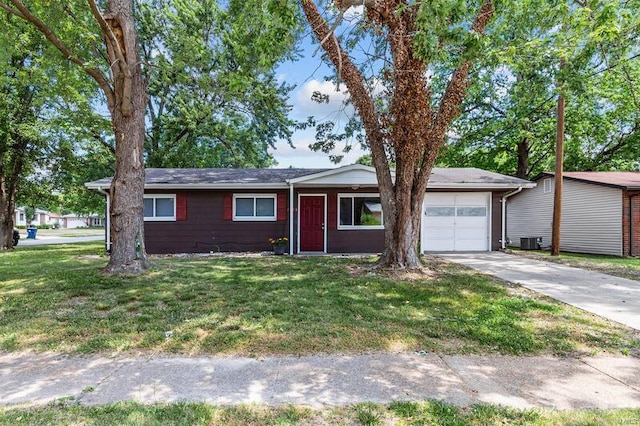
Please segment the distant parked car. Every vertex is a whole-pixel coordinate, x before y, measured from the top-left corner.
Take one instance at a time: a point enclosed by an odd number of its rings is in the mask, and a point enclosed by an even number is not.
[[[20,239],[20,235],[18,230],[17,229],[13,229],[13,246],[17,246]]]

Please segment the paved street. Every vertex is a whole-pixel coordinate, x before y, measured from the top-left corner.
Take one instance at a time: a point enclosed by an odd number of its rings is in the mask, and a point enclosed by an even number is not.
[[[94,241],[104,241],[104,235],[97,235],[77,237],[39,236],[35,239],[27,239],[26,236],[21,234],[21,238],[18,244],[18,248],[24,246],[36,246],[40,245],[63,244],[83,242]]]

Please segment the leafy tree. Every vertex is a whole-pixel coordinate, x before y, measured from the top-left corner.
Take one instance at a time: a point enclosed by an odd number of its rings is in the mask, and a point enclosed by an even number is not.
[[[459,115],[473,58],[481,51],[484,33],[494,14],[494,3],[489,0],[479,2],[452,0],[433,2],[421,2],[390,0],[346,0],[333,2],[342,17],[352,6],[365,5],[365,13],[355,33],[355,39],[342,41],[335,37],[328,21],[321,13],[330,11],[311,0],[301,0],[301,4],[313,33],[350,93],[350,100],[359,116],[377,175],[385,219],[385,248],[378,265],[405,268],[420,268],[417,245],[420,232],[421,209],[429,176],[452,121]],[[363,40],[363,34],[373,47],[366,56],[380,59],[382,63],[367,68],[373,72],[367,76],[355,63],[356,54],[351,51]],[[437,86],[430,77],[434,73],[447,76],[445,83]],[[395,162],[395,181],[392,180],[389,163]],[[383,86],[383,90],[377,89],[376,81]]]
[[[474,73],[475,83],[465,104],[465,111],[453,128],[453,135],[439,160],[442,164],[475,166],[528,178],[544,170],[553,170],[557,79],[565,81],[565,93],[567,100],[565,170],[601,170],[638,168],[637,132],[639,113],[637,100],[640,94],[636,83],[638,76],[638,1],[624,2],[615,0],[596,2],[537,2],[535,8],[512,5],[509,11],[510,19],[502,22],[500,45],[494,47],[498,53],[492,62],[480,63]],[[560,57],[566,57],[568,66],[560,73],[558,65]]]
[[[24,3],[19,0],[0,1],[0,8],[29,23],[39,30],[54,47],[60,51],[64,58],[78,66],[90,76],[102,91],[109,111],[115,139],[115,175],[110,189],[111,207],[111,256],[105,271],[112,273],[135,273],[146,269],[147,265],[144,243],[143,213],[144,169],[143,153],[144,145],[144,117],[146,101],[146,87],[142,78],[141,65],[132,0],[107,0],[102,10],[95,0],[62,2],[54,5],[37,2]]]
[[[10,248],[12,244],[12,229],[14,225],[14,210],[17,205],[40,207],[55,199],[53,183],[50,178],[52,170],[63,162],[60,156],[62,139],[56,136],[60,123],[74,121],[74,112],[66,110],[60,106],[81,96],[86,101],[93,92],[84,81],[84,76],[75,68],[70,68],[52,55],[52,48],[37,31],[18,19],[3,14],[0,18],[0,23],[4,29],[0,37],[0,109],[0,205],[0,249]]]
[[[155,0],[140,3],[140,23],[143,60],[155,64],[145,69],[149,87],[148,123],[145,148],[147,167],[267,167],[275,163],[267,149],[280,139],[290,139],[293,124],[288,117],[290,107],[285,101],[292,87],[278,82],[273,70],[278,62],[292,56],[298,28],[295,4],[277,0],[232,0],[226,3],[215,0],[192,0],[177,2],[165,0]]]

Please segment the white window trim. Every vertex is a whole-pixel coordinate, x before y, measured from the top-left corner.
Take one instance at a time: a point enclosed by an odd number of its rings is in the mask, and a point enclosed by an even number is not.
[[[337,230],[375,230],[384,229],[384,212],[381,213],[382,225],[340,225],[340,198],[352,198],[356,197],[358,198],[375,197],[380,198],[379,193],[338,193],[337,202]]]
[[[150,217],[145,216],[143,221],[176,221],[176,194],[145,194],[144,197],[146,199],[159,199],[157,198],[172,199],[173,201],[173,216],[154,217],[156,216]],[[155,200],[154,202],[154,214],[155,212]]]
[[[277,194],[267,194],[254,193],[250,194],[238,193],[233,195],[232,207],[233,209],[233,221],[258,221],[262,222],[269,221],[277,221],[277,214],[278,210],[277,201]],[[270,198],[274,200],[274,216],[255,216],[256,209],[255,198]],[[236,216],[236,198],[254,198],[254,216]]]
[[[548,178],[543,181],[543,193],[549,193],[553,192],[552,178]]]

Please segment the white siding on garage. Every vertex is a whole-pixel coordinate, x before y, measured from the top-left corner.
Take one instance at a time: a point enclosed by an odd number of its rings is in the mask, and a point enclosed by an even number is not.
[[[619,189],[565,179],[563,187],[563,199],[561,229],[561,250],[565,251],[597,254],[622,255],[622,191]],[[551,181],[546,186],[550,191],[545,193],[544,179],[539,181],[535,188],[528,189],[508,199],[507,218],[507,235],[513,246],[519,246],[521,237],[543,237],[543,246],[550,246],[551,240],[554,191],[553,178],[547,178]]]

